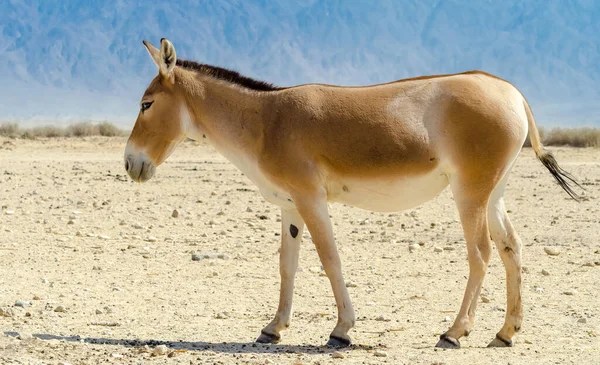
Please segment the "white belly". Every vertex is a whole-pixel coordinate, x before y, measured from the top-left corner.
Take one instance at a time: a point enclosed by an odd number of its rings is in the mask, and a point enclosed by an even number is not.
[[[373,211],[384,212],[400,211],[416,207],[434,198],[445,189],[449,182],[447,175],[440,170],[438,169],[423,175],[413,176],[400,176],[387,179],[351,179],[345,178],[329,183],[329,200]]]

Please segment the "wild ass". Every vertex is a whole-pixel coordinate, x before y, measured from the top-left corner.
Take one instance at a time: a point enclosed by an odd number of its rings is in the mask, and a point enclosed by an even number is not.
[[[261,332],[257,342],[276,343],[290,323],[294,282],[303,228],[307,226],[333,290],[338,312],[338,321],[329,338],[328,346],[348,346],[351,342],[348,332],[355,324],[355,314],[347,291],[328,213],[328,202],[339,202],[365,209],[382,212],[412,208],[432,199],[450,185],[459,213],[466,241],[470,273],[461,307],[454,323],[440,338],[437,347],[458,349],[460,338],[469,334],[473,326],[478,299],[489,261],[493,239],[506,269],[507,303],[505,323],[489,346],[511,347],[513,335],[520,330],[523,315],[521,300],[521,241],[507,216],[503,196],[508,176],[528,134],[537,157],[570,196],[577,198],[570,184],[576,181],[559,167],[551,153],[543,149],[531,110],[523,95],[507,81],[480,71],[406,79],[380,85],[351,87],[311,84],[282,88],[248,78],[227,69],[177,59],[174,47],[167,39],[161,39],[160,50],[147,42],[143,42],[159,70],[142,97],[140,111],[125,150],[125,168],[133,181],[144,182],[152,177],[156,169],[186,137],[199,140],[204,135],[216,149],[243,172],[257,187],[265,199],[281,208],[282,226],[280,257],[281,283],[279,305],[274,318]]]

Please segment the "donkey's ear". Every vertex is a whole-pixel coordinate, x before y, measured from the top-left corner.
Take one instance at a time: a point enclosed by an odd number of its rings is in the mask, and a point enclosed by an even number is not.
[[[170,41],[165,38],[161,38],[160,56],[160,60],[159,69],[161,74],[166,77],[170,75],[176,64],[176,52],[174,47]]]
[[[152,59],[159,68],[160,68],[160,51],[149,42],[143,39],[143,43]]]

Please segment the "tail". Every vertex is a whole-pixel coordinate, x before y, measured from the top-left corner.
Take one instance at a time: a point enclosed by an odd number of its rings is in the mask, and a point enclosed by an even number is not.
[[[581,197],[573,191],[573,185],[583,189],[583,188],[575,179],[571,174],[561,168],[551,152],[545,150],[540,137],[531,108],[524,97],[523,100],[528,122],[529,138],[533,149],[537,157],[546,168],[547,168],[558,183],[575,201],[580,201]]]

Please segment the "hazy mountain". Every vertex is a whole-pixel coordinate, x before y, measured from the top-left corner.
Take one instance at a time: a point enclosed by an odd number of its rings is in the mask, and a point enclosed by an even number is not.
[[[0,120],[17,119],[31,123],[52,120],[66,121],[80,118],[109,119],[130,127],[138,109],[138,100],[156,71],[140,41],[145,38],[156,44],[162,36],[174,42],[179,57],[236,69],[250,76],[283,85],[314,82],[354,85],[375,83],[424,74],[458,72],[473,69],[481,69],[498,75],[516,84],[530,100],[540,124],[600,125],[600,108],[596,102],[600,93],[600,1],[463,1],[379,0],[374,2],[333,0],[271,1],[262,0],[178,1],[0,0]]]

